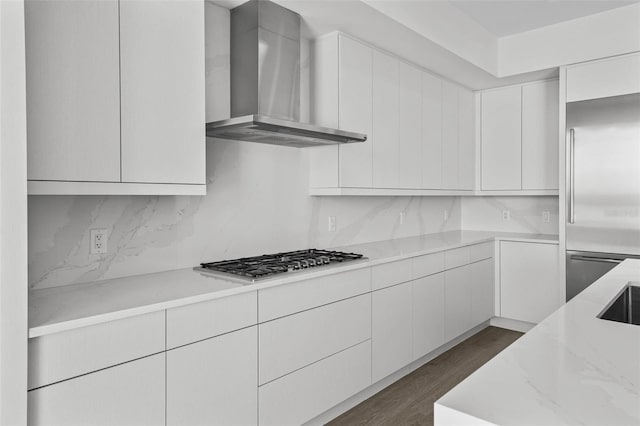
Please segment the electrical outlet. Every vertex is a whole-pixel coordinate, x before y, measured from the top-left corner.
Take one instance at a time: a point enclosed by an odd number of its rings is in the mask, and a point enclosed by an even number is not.
[[[107,253],[108,247],[107,245],[108,241],[108,229],[92,229],[90,232],[90,254],[102,254]]]
[[[510,220],[511,217],[510,212],[509,210],[503,210],[502,212],[502,216],[503,220],[507,220],[506,221]]]
[[[335,232],[336,230],[336,217],[334,216],[329,216],[328,219],[328,231],[331,232]]]
[[[549,223],[550,221],[550,211],[543,211],[542,214],[543,222],[545,223]]]
[[[400,226],[401,224],[402,226],[405,222],[405,220],[406,216],[404,211],[401,211],[399,215]]]
[[[449,217],[449,213],[447,209],[445,209],[444,212],[443,217],[445,222],[446,221],[447,221]]]

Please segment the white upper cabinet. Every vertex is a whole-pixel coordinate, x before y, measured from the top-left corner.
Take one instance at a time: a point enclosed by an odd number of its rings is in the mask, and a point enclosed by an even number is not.
[[[558,189],[558,123],[559,117],[558,80],[548,80],[503,88],[487,90],[481,93],[481,108],[480,115],[481,127],[480,158],[481,180],[480,190],[485,191],[509,191],[514,194],[555,194]]]
[[[417,68],[400,61],[399,70],[399,157],[399,187],[416,189],[422,187],[422,177],[423,165],[421,161],[422,157],[422,101],[423,97],[422,90],[422,72]]]
[[[118,182],[120,178],[120,136],[118,0],[56,1],[26,0],[25,12],[28,156],[28,179],[33,180]]]
[[[371,188],[372,181],[372,49],[342,34],[335,33],[314,41],[312,48],[312,77],[314,89],[310,107],[312,122],[319,125],[367,134],[367,142],[313,148],[309,148],[311,166],[310,183],[312,187],[332,187]]]
[[[558,134],[559,118],[558,81],[545,81],[540,83],[525,85],[522,89],[522,190],[542,190],[559,188],[558,173]]]
[[[121,0],[120,5],[122,167],[122,182],[205,184],[205,158],[204,7],[204,1],[163,1]]]
[[[339,44],[339,84],[342,89],[338,92],[339,102],[339,113],[338,128],[367,134],[370,138],[372,131],[372,53],[371,49],[356,42],[346,37],[340,37]],[[372,187],[372,139],[363,143],[349,144],[340,146],[340,185],[347,187]]]
[[[458,133],[458,176],[459,180],[457,189],[470,190],[474,189],[475,167],[475,101],[473,92],[467,89],[460,87],[458,89]]]
[[[482,170],[481,185],[481,190],[521,190],[521,86],[515,86],[502,89],[493,90],[482,93],[482,125],[481,136],[482,140],[481,159]]]
[[[28,172],[30,194],[205,194],[204,75],[204,7],[202,2],[154,2],[135,0],[40,1],[26,0],[25,5],[27,78]]]
[[[452,83],[443,81],[442,102],[442,170],[443,174],[442,179],[442,188],[452,190],[459,189],[459,181],[458,174],[459,170],[458,157],[459,153],[458,138],[458,87]]]
[[[429,189],[442,189],[442,184],[442,91],[443,81],[440,79],[423,71],[422,76],[422,121],[422,188]]]
[[[309,149],[311,166],[310,181],[312,195],[441,195],[443,191],[474,190],[474,130],[475,108],[473,93],[457,85],[427,73],[417,67],[383,51],[368,46],[341,33],[333,33],[315,41],[312,51],[312,92],[311,117],[314,124],[367,133],[367,142]]]
[[[630,94],[640,92],[640,52],[594,61],[579,64],[567,67],[566,101],[570,102]]]
[[[399,188],[399,172],[398,168],[399,160],[399,61],[393,57],[374,50],[373,55],[373,166],[373,186],[377,188]]]

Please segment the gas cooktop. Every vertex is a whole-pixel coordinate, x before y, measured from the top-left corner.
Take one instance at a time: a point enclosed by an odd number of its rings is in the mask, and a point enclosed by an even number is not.
[[[254,283],[258,281],[268,279],[280,274],[291,273],[308,269],[357,260],[365,259],[362,254],[316,249],[303,250],[221,261],[217,262],[203,263],[193,269],[229,279],[234,279],[246,283]]]

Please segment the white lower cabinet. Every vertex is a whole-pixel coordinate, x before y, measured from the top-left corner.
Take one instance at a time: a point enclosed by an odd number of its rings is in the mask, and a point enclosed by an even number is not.
[[[170,350],[166,354],[167,394],[166,425],[257,425],[257,326],[248,328]]]
[[[370,293],[319,307],[264,323],[259,325],[259,384],[264,384],[371,338],[371,295]]]
[[[538,323],[562,305],[563,301],[559,276],[559,263],[558,244],[553,244],[501,241],[500,246],[500,290],[501,316],[512,319],[534,323]]]
[[[471,312],[472,300],[471,291],[472,287],[471,282],[473,278],[472,273],[472,265],[466,265],[445,271],[445,341],[451,340],[469,330],[473,325]]]
[[[420,358],[445,343],[444,330],[444,322],[445,274],[441,272],[437,274],[421,278],[412,282],[413,288],[413,360]]]
[[[310,420],[369,386],[371,382],[371,340],[363,342],[271,382],[259,387],[259,425],[264,426],[300,425]]]
[[[402,368],[411,362],[413,358],[412,341],[413,337],[412,326],[413,316],[412,312],[413,296],[413,281],[401,284],[373,292],[372,297],[372,380],[375,382]]]
[[[471,322],[473,326],[477,325],[488,320],[494,316],[495,308],[495,273],[494,260],[491,258],[471,264],[471,275],[472,279],[471,284]]]
[[[165,423],[165,354],[162,353],[119,365],[33,390],[28,392],[28,425],[77,425],[81,426],[94,425],[160,425]]]

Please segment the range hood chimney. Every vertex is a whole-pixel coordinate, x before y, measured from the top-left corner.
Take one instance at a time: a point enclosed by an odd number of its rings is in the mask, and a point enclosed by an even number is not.
[[[206,134],[210,137],[297,147],[306,147],[366,141],[366,135],[342,130],[321,127],[300,122],[300,15],[268,0],[251,0],[231,10],[231,119],[207,123]]]

